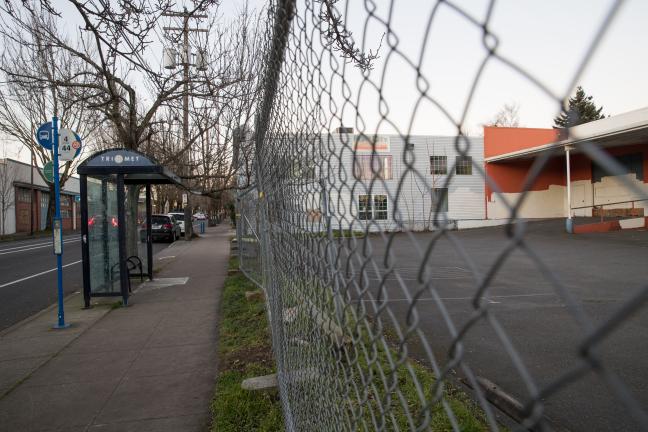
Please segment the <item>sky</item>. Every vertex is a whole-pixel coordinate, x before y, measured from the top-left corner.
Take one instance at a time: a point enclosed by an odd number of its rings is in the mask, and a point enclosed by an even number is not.
[[[389,45],[384,39],[371,78],[373,82],[382,83],[382,92],[389,110],[389,116],[401,132],[408,129],[410,119],[414,118],[411,132],[415,134],[454,134],[479,68],[487,53],[482,41],[482,30],[449,7],[441,5],[426,36],[425,28],[434,2],[410,1],[374,1],[377,6],[374,14],[386,20],[392,7],[391,29],[398,39],[397,49],[416,64],[419,60],[422,43],[427,43],[420,71],[430,85],[428,94],[452,115],[453,121],[446,119],[434,105],[426,103],[414,110],[415,102],[419,95],[414,68],[396,56],[389,56]],[[489,28],[498,38],[497,52],[533,76],[559,98],[568,95],[577,70],[613,2],[609,1],[503,0],[495,3]],[[630,0],[625,2],[576,84],[582,86],[607,115],[614,115],[648,106],[648,26],[648,2],[644,0]],[[551,127],[559,106],[554,97],[549,96],[527,78],[500,62],[489,60],[476,88],[464,125],[470,133],[479,134],[482,124],[486,122],[505,104],[518,104],[521,126],[542,128]],[[364,0],[349,0],[348,24],[357,40],[366,37],[365,48],[375,48],[386,27],[371,20],[365,28]],[[479,22],[484,21],[489,1],[461,0],[453,2]],[[361,112],[369,130],[379,119],[377,97],[372,102],[363,106]],[[383,126],[378,131],[394,132],[393,128]]]
[[[487,54],[483,44],[481,29],[446,5],[440,7],[427,34],[425,28],[434,2],[425,0],[341,0],[335,5],[341,10],[348,8],[346,24],[362,50],[377,49],[386,27],[374,20],[367,21],[366,5],[375,5],[374,14],[385,19],[392,10],[391,28],[396,38],[384,39],[370,79],[380,85],[389,112],[388,117],[397,127],[381,124],[376,91],[363,90],[359,99],[360,110],[366,129],[380,133],[409,132],[413,134],[453,135],[466,106],[466,101],[481,63]],[[489,28],[498,38],[498,53],[532,75],[554,95],[561,97],[569,93],[575,73],[613,2],[609,0],[499,0],[495,4]],[[626,0],[576,84],[583,86],[608,116],[648,106],[648,0]],[[520,126],[549,128],[559,108],[556,100],[510,67],[492,59],[487,64],[475,90],[464,124],[464,129],[475,136],[481,133],[481,125],[491,119],[504,104],[517,104],[519,108]],[[428,93],[453,119],[447,119],[437,107],[427,101],[414,109],[419,92],[413,67],[397,56],[388,54],[390,41],[411,61],[418,62],[423,42],[426,47],[420,70],[429,85]],[[484,21],[489,2],[485,0],[455,0],[455,4],[479,22]],[[223,0],[220,14],[226,19],[235,15],[245,2],[238,0]],[[348,66],[346,78],[356,97],[362,74]],[[11,157],[29,158],[25,151],[18,155],[16,147],[8,146],[0,151]],[[355,112],[347,110],[343,121],[347,126],[356,124]],[[161,44],[153,44],[150,59],[160,59]],[[342,92],[339,80],[332,89],[339,99]],[[252,7],[264,6],[264,0],[248,1]],[[65,5],[64,0],[55,0],[54,5]],[[297,0],[301,8],[305,0]]]

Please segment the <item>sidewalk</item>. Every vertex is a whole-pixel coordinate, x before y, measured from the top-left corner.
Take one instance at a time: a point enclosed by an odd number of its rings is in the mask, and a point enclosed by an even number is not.
[[[190,242],[179,241],[157,256],[155,267],[159,268],[154,281],[142,284],[131,297],[127,308],[114,308],[104,302],[88,310],[82,310],[82,295],[72,295],[66,301],[66,320],[73,324],[68,330],[52,330],[51,326],[56,322],[56,308],[51,308],[3,332],[0,336],[0,431],[203,431],[209,420],[209,408],[216,375],[216,344],[218,301],[227,270],[230,229],[224,224],[207,230],[200,238]]]

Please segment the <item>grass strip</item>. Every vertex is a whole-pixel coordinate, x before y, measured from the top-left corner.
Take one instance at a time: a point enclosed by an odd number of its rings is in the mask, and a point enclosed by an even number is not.
[[[245,291],[252,291],[259,289],[240,272],[228,277],[225,282],[221,302],[219,342],[219,374],[211,406],[212,420],[211,430],[221,432],[248,431],[281,431],[285,429],[278,391],[248,391],[241,388],[242,381],[247,378],[276,373],[271,347],[271,342],[264,302],[260,300],[247,301],[245,297]],[[237,258],[231,258],[229,268],[237,268]]]

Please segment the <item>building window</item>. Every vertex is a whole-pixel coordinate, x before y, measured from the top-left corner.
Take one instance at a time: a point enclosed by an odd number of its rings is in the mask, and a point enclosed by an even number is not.
[[[17,193],[17,200],[18,202],[29,203],[31,202],[31,194],[29,189],[22,188],[18,188],[16,189]]]
[[[43,208],[48,207],[49,203],[49,193],[43,192],[42,191],[40,197],[41,207]]]
[[[439,201],[441,201],[440,207],[438,211],[441,212],[448,212],[448,188],[432,188],[431,191],[431,200],[432,206],[431,208],[433,212],[437,212],[437,206],[439,205]]]
[[[359,195],[359,220],[367,220],[371,219],[372,215],[371,202],[369,195]]]
[[[354,166],[354,177],[359,180],[370,180],[374,178],[385,180],[392,180],[392,155],[356,155]]]
[[[472,156],[456,156],[456,175],[472,175]]]
[[[381,194],[379,195],[359,195],[358,201],[359,207],[359,212],[358,216],[360,220],[387,220],[388,216],[388,204],[387,195]]]
[[[373,199],[374,209],[374,219],[379,220],[387,220],[387,214],[388,210],[387,201],[387,195],[374,195]]]
[[[435,174],[446,175],[447,173],[447,156],[430,156],[430,170],[431,174]]]

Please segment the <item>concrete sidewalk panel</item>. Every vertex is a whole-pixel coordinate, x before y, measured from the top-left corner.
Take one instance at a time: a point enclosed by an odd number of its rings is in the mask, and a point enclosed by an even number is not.
[[[125,420],[138,420],[167,417],[204,414],[208,411],[209,406],[204,403],[209,400],[213,391],[215,379],[214,374],[209,372],[197,373],[193,372],[182,374],[142,377],[132,377],[126,378],[121,382],[94,423],[107,423],[116,419]]]
[[[181,326],[175,325],[161,325],[157,327],[146,344],[146,348],[202,344],[213,342],[217,336],[216,325],[212,322],[202,324]]]
[[[44,336],[20,339],[19,338],[11,339],[5,339],[1,341],[0,361],[47,356],[52,356],[76,338],[79,334],[71,333],[66,333],[64,329],[61,333]]]
[[[163,317],[160,323],[161,326],[198,326],[210,321],[208,319],[214,315],[214,310],[217,306],[215,303],[213,308],[186,308],[184,313],[169,314]],[[213,326],[217,326],[215,322]]]
[[[114,351],[110,352],[103,352],[76,354],[65,352],[55,357],[33,374],[24,386],[36,386],[79,383],[87,383],[104,380],[108,378],[117,378],[124,375],[135,358],[136,354],[134,351]]]
[[[97,330],[91,329],[80,338],[74,341],[65,351],[70,354],[97,353],[109,353],[115,351],[127,351],[136,349],[145,345],[152,333],[152,328],[146,328],[130,331],[123,331],[125,332],[106,330]]]
[[[2,395],[15,385],[17,383],[37,369],[48,360],[50,359],[50,356],[39,356],[41,357],[24,358],[2,361],[0,363],[0,395]]]
[[[21,386],[11,393],[10,397],[4,398],[0,404],[0,431],[19,431],[23,432],[32,431],[66,430],[70,427],[88,425],[99,411],[112,392],[119,379],[112,379],[97,382],[53,385],[33,387]]]
[[[204,415],[189,415],[167,418],[156,418],[121,422],[117,421],[106,424],[100,424],[90,427],[86,432],[167,432],[190,431],[200,431],[205,430],[206,426]],[[81,429],[85,432],[87,430]]]
[[[139,354],[136,361],[132,364],[127,373],[126,377],[137,377],[191,373],[189,372],[208,370],[213,367],[216,360],[216,350],[213,343],[208,343],[197,345],[187,345],[164,347],[155,347],[142,350]]]
[[[159,312],[164,308],[157,308],[155,313],[140,313],[140,311],[134,313],[130,310],[131,306],[127,308],[115,310],[111,312],[111,319],[105,319],[98,322],[91,330],[97,331],[128,332],[138,331],[145,328],[153,328],[159,323],[160,319]],[[142,307],[142,305],[138,305],[138,309]],[[127,313],[123,311],[127,309]]]

